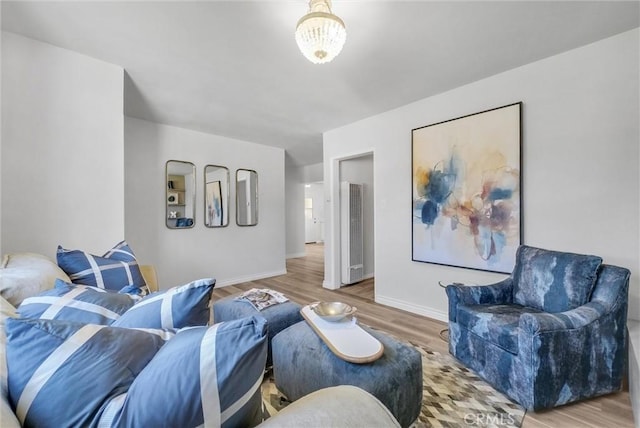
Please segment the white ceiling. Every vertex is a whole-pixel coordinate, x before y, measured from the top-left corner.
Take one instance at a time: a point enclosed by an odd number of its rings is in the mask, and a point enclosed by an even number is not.
[[[322,162],[322,133],[358,120],[640,26],[640,2],[516,1],[511,2],[457,1],[333,1],[333,11],[346,22],[348,37],[343,51],[331,64],[313,65],[300,54],[293,36],[296,21],[307,12],[307,1],[259,1],[157,2],[46,2],[2,1],[2,29],[66,48],[121,66],[126,70],[124,114],[133,117],[287,149],[290,160],[300,165]]]

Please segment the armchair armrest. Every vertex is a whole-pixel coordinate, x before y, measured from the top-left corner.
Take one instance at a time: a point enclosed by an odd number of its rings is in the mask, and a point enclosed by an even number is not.
[[[158,287],[157,274],[155,269],[153,265],[139,265],[140,270],[150,292],[158,292]]]
[[[512,303],[512,295],[513,281],[511,277],[507,277],[506,279],[494,284],[478,286],[468,286],[451,284],[446,287],[446,291],[449,301],[449,320],[456,323],[456,314],[458,305],[491,304],[508,304]]]
[[[603,316],[607,312],[605,307],[601,304],[597,302],[591,302],[577,308],[567,311],[559,313],[526,313],[521,315],[519,323],[519,328],[530,335],[561,330],[573,330],[582,328],[596,321]]]

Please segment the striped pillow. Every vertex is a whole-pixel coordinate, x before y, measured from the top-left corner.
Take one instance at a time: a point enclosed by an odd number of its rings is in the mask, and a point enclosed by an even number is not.
[[[7,343],[6,351],[8,372],[9,399],[21,424],[25,426],[50,427],[73,426],[95,426],[105,403],[128,390],[136,377],[148,364],[165,342],[161,336],[142,331],[66,321],[42,320],[6,319]]]
[[[67,283],[57,278],[54,288],[25,299],[18,308],[18,312],[21,318],[55,319],[107,325],[113,322],[134,305],[134,299],[128,295],[109,292],[99,288],[81,285],[76,285]]]
[[[218,324],[208,328],[198,327],[181,331],[162,348],[134,381],[127,393],[113,398],[107,406],[100,420],[100,426],[121,427],[194,427],[198,426],[225,427],[254,426],[262,421],[262,405],[260,387],[263,377],[267,351],[266,320],[260,317],[252,317]]]
[[[112,325],[117,327],[164,328],[182,328],[192,326],[202,326],[207,324],[209,320],[209,303],[216,279],[205,278],[181,286],[177,286],[165,291],[152,293],[142,299],[118,318]]]
[[[127,286],[133,286],[146,289],[146,285],[134,254],[126,241],[122,241],[102,256],[96,256],[80,250],[67,250],[58,245],[57,254],[57,262],[59,266],[70,278],[73,283],[95,286],[100,288],[118,291]]]

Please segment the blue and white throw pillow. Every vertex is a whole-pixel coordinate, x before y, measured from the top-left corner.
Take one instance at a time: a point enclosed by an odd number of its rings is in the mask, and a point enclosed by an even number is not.
[[[152,293],[142,299],[115,321],[112,325],[118,327],[163,329],[161,328],[176,329],[192,326],[205,326],[209,320],[209,303],[216,280],[211,278],[205,278],[181,286],[177,286],[165,291]]]
[[[52,427],[71,426],[95,426],[107,402],[128,391],[134,380],[165,343],[161,335],[141,331],[65,321],[44,320],[6,319],[7,340],[6,355],[7,359],[9,399],[22,426]]]
[[[260,388],[263,378],[267,352],[266,320],[261,317],[251,317],[217,324],[211,327],[197,327],[178,332],[155,356],[147,366],[136,378],[126,394],[114,397],[106,406],[106,410],[102,414],[99,425],[107,427],[130,427],[134,426],[149,427],[194,427],[198,426],[225,427],[254,426],[261,422],[262,414],[262,404]]]
[[[127,294],[120,294],[89,286],[70,284],[57,278],[54,288],[23,300],[17,311],[21,318],[27,318],[54,319],[106,325],[111,324],[135,304],[135,300]]]
[[[59,266],[70,278],[75,283],[94,286],[100,288],[118,291],[128,286],[135,286],[146,291],[146,285],[134,254],[126,242],[122,241],[108,251],[101,257],[79,250],[67,250],[58,245],[57,254],[57,262]]]

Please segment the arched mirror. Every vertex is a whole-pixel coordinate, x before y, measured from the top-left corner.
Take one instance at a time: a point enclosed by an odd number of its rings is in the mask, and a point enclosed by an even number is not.
[[[238,226],[255,226],[258,222],[258,176],[256,170],[238,169],[236,172],[236,221]]]
[[[195,165],[190,162],[171,160],[166,162],[165,186],[166,192],[166,212],[165,216],[166,220],[166,226],[171,229],[190,228],[194,226],[195,222]]]
[[[216,227],[224,227],[228,225],[229,207],[229,171],[226,167],[214,165],[207,165],[204,172],[205,186],[205,199],[204,203],[205,213],[205,226],[213,228]]]

